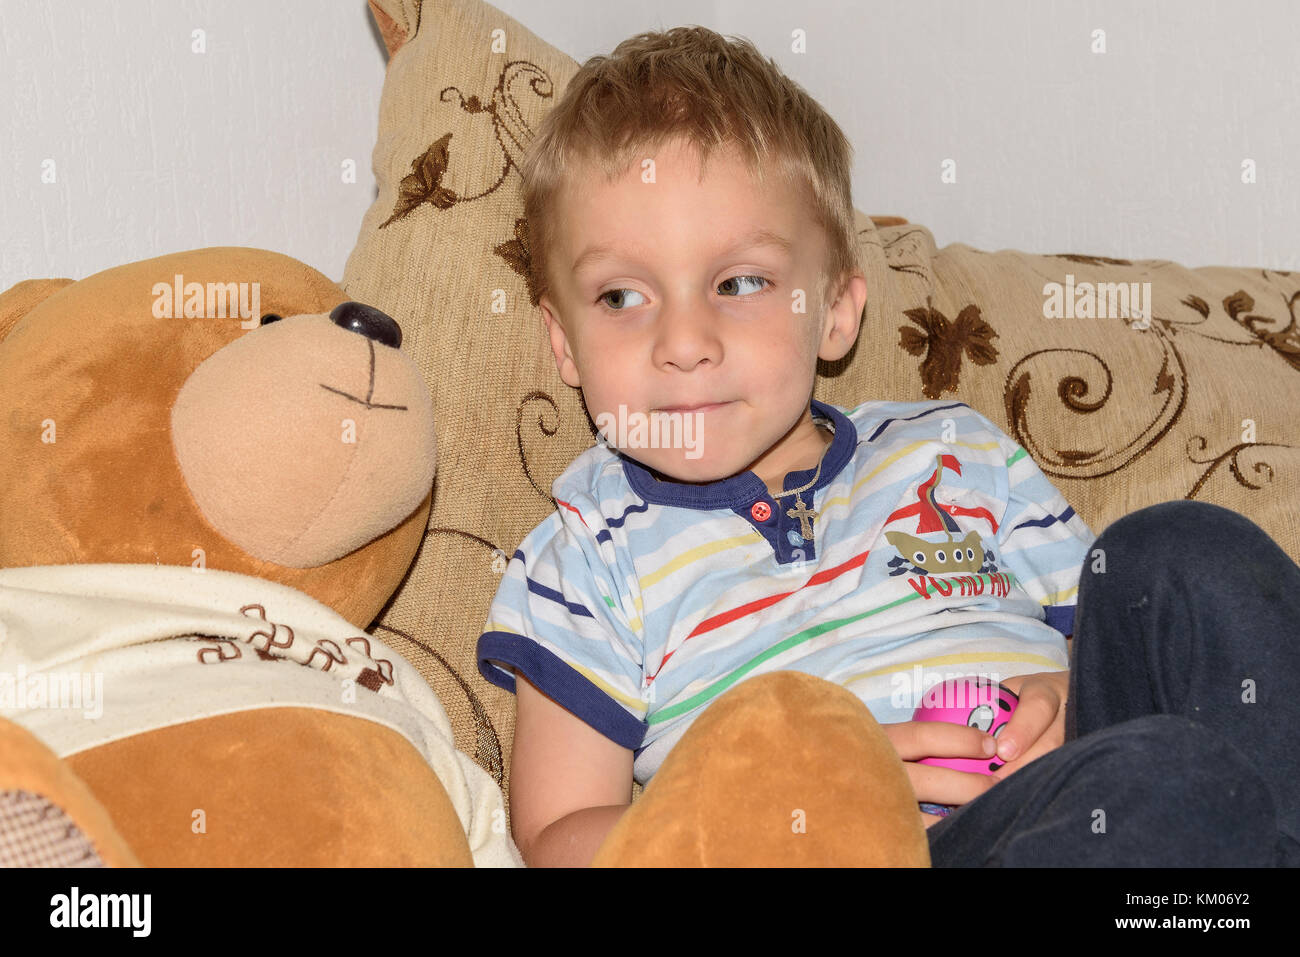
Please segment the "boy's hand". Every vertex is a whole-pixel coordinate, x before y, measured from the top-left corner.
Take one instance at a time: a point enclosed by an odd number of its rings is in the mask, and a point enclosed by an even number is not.
[[[1004,680],[1000,683],[1020,698],[1014,713],[997,737],[998,754],[1006,763],[991,775],[996,780],[1001,780],[1037,758],[1064,743],[1064,723],[1069,671],[1027,674]]]
[[[943,722],[924,722],[909,721],[881,725],[904,764],[912,788],[920,802],[950,805],[961,805],[973,800],[998,782],[991,776],[916,763],[918,759],[928,757],[950,757],[979,758],[992,756],[997,743],[992,736],[975,728]],[[927,828],[943,818],[918,811]]]

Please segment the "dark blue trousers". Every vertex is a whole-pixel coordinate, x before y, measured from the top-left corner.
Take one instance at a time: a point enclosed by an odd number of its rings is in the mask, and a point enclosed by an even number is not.
[[[1133,867],[1300,866],[1300,569],[1262,529],[1236,512],[1206,503],[1178,500],[1141,509],[1112,523],[1098,538],[1083,565],[1077,601],[1064,744],[1026,766],[928,830],[933,866],[1100,866]]]

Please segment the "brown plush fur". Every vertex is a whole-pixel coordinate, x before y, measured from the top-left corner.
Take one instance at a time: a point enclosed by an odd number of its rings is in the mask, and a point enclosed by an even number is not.
[[[114,828],[108,811],[66,762],[61,761],[33,735],[13,722],[0,721],[0,792],[22,791],[48,799],[51,804],[62,809],[67,818],[88,838],[100,860],[108,866],[139,866],[140,862],[128,844]],[[27,850],[19,846],[13,856],[22,857]]]
[[[781,671],[744,680],[708,707],[671,751],[641,797],[609,832],[592,866],[681,867],[810,866],[855,866],[928,867],[928,842],[904,768],[883,730],[860,699],[838,685],[801,672]]]
[[[0,511],[6,526],[0,540],[0,567],[95,563],[159,563],[189,566],[200,548],[207,566],[260,577],[300,589],[365,629],[392,594],[411,563],[426,526],[429,496],[398,524],[351,553],[315,567],[291,568],[252,556],[214,529],[194,501],[172,448],[171,414],[178,392],[203,361],[248,333],[235,319],[154,317],[155,283],[257,282],[261,312],[291,317],[328,312],[348,297],[329,279],[290,257],[252,248],[222,247],[184,252],[110,269],[82,280],[35,280],[17,284],[0,297]],[[0,791],[46,780],[63,807],[102,845],[109,863],[134,863],[128,844],[145,865],[347,865],[468,864],[469,845],[442,785],[405,737],[376,722],[308,709],[259,709],[164,728],[76,754],[60,765],[36,749],[11,744],[26,733],[0,722]],[[385,465],[397,474],[418,464],[400,458]],[[207,833],[192,832],[195,810],[203,811]],[[289,498],[301,490],[286,473],[282,493]],[[269,426],[287,435],[295,423],[279,421]],[[49,422],[58,441],[39,441]]]
[[[206,866],[218,861],[225,866],[473,866],[459,818],[431,768],[406,739],[362,718],[304,708],[276,708],[237,712],[156,730],[70,756],[65,763],[89,786],[118,825],[118,830],[145,866]]]
[[[297,569],[257,559],[215,531],[196,507],[171,447],[171,411],[182,385],[205,359],[247,333],[237,321],[208,318],[153,318],[154,284],[181,274],[186,282],[259,282],[262,311],[287,317],[326,312],[347,299],[338,286],[296,260],[276,253],[241,247],[217,247],[170,255],[109,269],[58,290],[52,297],[33,305],[31,284],[20,284],[0,297],[0,317],[15,311],[10,299],[20,298],[29,310],[0,342],[0,404],[5,454],[0,456],[0,515],[5,516],[5,534],[0,537],[0,567],[87,563],[157,563],[190,566],[195,548],[203,548],[208,566],[240,572],[298,588],[333,608],[359,628],[368,627],[407,571],[423,532],[428,503],[417,509],[399,526],[352,553],[322,566]],[[54,443],[39,442],[46,421],[57,429]],[[283,462],[284,469],[310,467],[310,463]]]

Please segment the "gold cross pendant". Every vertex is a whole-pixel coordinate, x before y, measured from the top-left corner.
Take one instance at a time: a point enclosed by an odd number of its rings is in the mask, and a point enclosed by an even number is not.
[[[796,498],[796,504],[794,508],[787,509],[786,513],[788,517],[797,518],[801,524],[800,534],[806,541],[812,541],[814,537],[813,529],[810,519],[815,519],[818,515],[817,511],[809,508],[803,503],[801,493]]]

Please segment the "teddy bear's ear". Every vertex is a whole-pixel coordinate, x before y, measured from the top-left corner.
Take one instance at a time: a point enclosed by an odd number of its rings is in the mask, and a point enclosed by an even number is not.
[[[0,295],[0,341],[2,341],[21,318],[47,298],[76,280],[66,278],[26,280],[19,282]]]
[[[368,5],[385,44],[390,58],[406,43],[414,37],[419,27],[422,0],[368,0]]]

